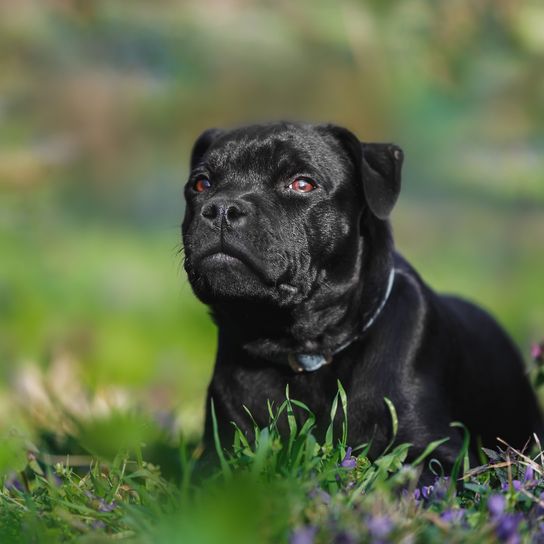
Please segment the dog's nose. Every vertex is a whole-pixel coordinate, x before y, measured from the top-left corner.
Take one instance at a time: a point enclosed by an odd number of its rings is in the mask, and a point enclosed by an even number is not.
[[[221,201],[212,201],[203,206],[201,213],[202,216],[215,226],[218,226],[222,224],[232,227],[240,226],[244,222],[248,212],[247,207],[240,201],[227,201],[223,200]]]

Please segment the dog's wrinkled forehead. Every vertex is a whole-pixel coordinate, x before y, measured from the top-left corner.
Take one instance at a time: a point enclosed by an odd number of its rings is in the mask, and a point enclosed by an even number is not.
[[[265,173],[285,176],[295,173],[317,174],[325,183],[330,176],[349,173],[351,164],[344,150],[332,139],[310,127],[292,126],[256,126],[227,132],[215,141],[204,158],[205,166],[215,172],[234,172],[261,176]]]
[[[244,181],[252,183],[268,181],[297,174],[310,177],[328,193],[330,189],[342,189],[342,193],[356,191],[358,196],[363,196],[366,204],[376,218],[383,220],[387,219],[395,204],[400,191],[403,154],[401,147],[390,143],[362,143],[350,130],[334,125],[313,125],[282,122],[265,125],[254,125],[227,131],[212,129],[205,130],[194,144],[191,159],[191,179],[198,175],[211,176],[214,182],[223,179]],[[240,186],[237,182],[230,187]]]

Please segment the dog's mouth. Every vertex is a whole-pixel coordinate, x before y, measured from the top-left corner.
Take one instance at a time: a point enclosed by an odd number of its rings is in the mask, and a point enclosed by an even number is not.
[[[241,262],[239,263],[245,264],[243,260],[230,254],[226,253],[222,251],[218,251],[220,252],[211,253],[207,255],[200,259],[200,261],[210,261],[228,265],[230,263]]]
[[[225,238],[202,244],[196,244],[194,239],[186,250],[185,267],[194,290],[199,298],[208,304],[229,300],[265,301],[277,305],[284,306],[297,303],[307,294],[307,289],[297,283],[290,265],[291,260],[288,255],[272,247],[259,251],[237,239]]]
[[[253,255],[246,249],[235,244],[222,242],[222,244],[214,245],[203,252],[198,258],[196,264],[199,268],[216,265],[224,267],[229,267],[244,266],[256,275],[266,285],[273,286],[277,284],[278,278],[273,277],[263,260]]]

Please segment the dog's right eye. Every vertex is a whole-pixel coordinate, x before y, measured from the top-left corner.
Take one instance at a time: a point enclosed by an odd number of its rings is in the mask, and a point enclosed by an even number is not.
[[[211,183],[209,179],[205,177],[201,177],[196,180],[193,185],[193,189],[197,192],[201,193],[211,188]]]
[[[310,178],[299,177],[292,182],[288,187],[292,190],[299,193],[308,193],[316,189],[316,184]]]

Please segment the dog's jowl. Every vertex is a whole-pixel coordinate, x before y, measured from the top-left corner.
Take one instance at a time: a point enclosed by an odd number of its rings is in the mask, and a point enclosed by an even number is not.
[[[413,459],[433,440],[450,437],[435,453],[446,469],[458,454],[462,440],[460,429],[449,425],[454,421],[464,422],[472,437],[473,455],[477,444],[494,448],[498,436],[516,448],[522,448],[535,432],[541,432],[541,415],[519,353],[507,335],[484,310],[459,298],[440,295],[431,290],[418,274],[394,249],[388,218],[400,192],[403,152],[393,144],[361,143],[350,131],[336,126],[277,123],[225,131],[208,129],[194,144],[190,177],[185,189],[186,213],[182,228],[185,251],[185,267],[194,292],[210,308],[218,329],[218,354],[208,394],[205,440],[212,439],[210,398],[214,404],[223,445],[232,444],[234,422],[251,438],[253,426],[244,405],[261,427],[268,424],[267,398],[277,406],[283,402],[287,384],[292,398],[301,400],[316,414],[318,433],[328,426],[331,403],[339,380],[347,391],[349,444],[358,445],[372,440],[371,455],[379,454],[392,437],[391,419],[383,397],[391,398],[400,419],[396,441],[412,443],[411,455]]]

